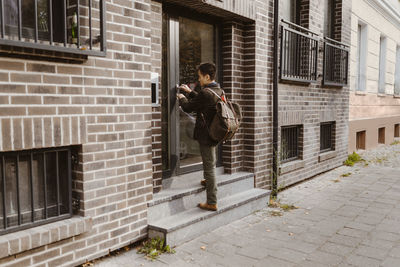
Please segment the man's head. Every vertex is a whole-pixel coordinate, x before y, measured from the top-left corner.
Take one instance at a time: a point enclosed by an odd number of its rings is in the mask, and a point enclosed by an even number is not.
[[[215,81],[216,72],[216,68],[215,64],[211,63],[202,63],[198,68],[198,79],[200,83],[201,86],[204,86],[214,81]]]

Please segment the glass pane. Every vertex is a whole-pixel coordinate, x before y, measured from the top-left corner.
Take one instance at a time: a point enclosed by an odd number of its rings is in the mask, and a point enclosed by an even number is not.
[[[49,26],[48,19],[49,21],[48,12],[48,0],[38,0],[38,11],[37,9],[38,15],[37,13],[38,19],[38,38],[41,40],[49,40]]]
[[[31,213],[32,208],[31,203],[31,192],[30,169],[30,155],[24,155],[19,157],[19,163],[18,167],[19,173],[19,192],[20,202],[21,216],[22,224],[32,221],[32,211]]]
[[[7,223],[8,227],[14,226],[18,225],[18,211],[17,188],[16,165],[16,157],[10,156],[5,157],[6,184],[6,209]]]
[[[68,152],[66,151],[62,151],[64,152],[59,152],[59,181],[60,203],[60,207],[61,213],[59,214],[68,214],[69,212],[69,187],[68,166]]]
[[[25,38],[34,39],[35,37],[35,26],[34,5],[34,1],[30,0],[22,0],[21,3],[22,3],[21,7],[22,15],[22,36]]]
[[[33,197],[34,201],[35,217],[35,221],[38,220],[45,219],[44,206],[45,206],[44,195],[44,187],[43,158],[43,154],[41,153],[39,154],[34,154],[33,157],[32,167],[33,169],[33,189],[34,193]]]
[[[57,216],[57,181],[56,160],[56,152],[52,152],[50,153],[46,153],[46,171],[47,199],[47,205],[48,218],[52,217]]]
[[[199,64],[203,62],[215,62],[215,45],[214,38],[215,34],[213,25],[204,23],[181,17],[179,20],[179,54],[180,84],[186,84],[193,89],[198,89],[197,81],[198,79],[196,69]],[[198,142],[193,139],[193,132],[196,119],[196,114],[194,113],[189,114],[180,109],[179,115],[180,125],[180,137],[179,144],[181,164],[179,165],[182,167],[193,165],[201,164],[201,157]]]
[[[18,1],[16,0],[4,0],[4,10],[7,11],[4,15],[5,31],[6,35],[12,35],[17,36],[18,34]]]

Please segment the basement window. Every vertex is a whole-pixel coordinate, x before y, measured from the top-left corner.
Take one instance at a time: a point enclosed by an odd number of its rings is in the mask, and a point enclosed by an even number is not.
[[[300,158],[301,154],[301,134],[302,126],[300,125],[295,125],[293,126],[285,126],[281,128],[281,161],[282,163],[292,161]]]
[[[72,214],[71,199],[71,152],[70,148],[30,150],[0,153],[0,168],[1,172],[0,177],[0,235],[63,219],[70,218]]]
[[[394,137],[400,137],[400,124],[395,124],[394,127]]]
[[[325,122],[320,124],[320,152],[325,152],[327,151],[334,150],[335,130],[335,122]]]
[[[101,56],[105,56],[105,0],[64,0],[60,1],[52,0],[19,1],[15,0],[2,0],[0,8],[0,44],[3,51],[8,47],[21,47],[23,52],[35,49],[75,54]]]
[[[366,149],[366,131],[360,131],[356,133],[356,149],[359,150],[361,149],[364,150]]]
[[[378,131],[378,143],[381,144],[385,144],[385,127],[381,127],[383,128],[379,128]]]

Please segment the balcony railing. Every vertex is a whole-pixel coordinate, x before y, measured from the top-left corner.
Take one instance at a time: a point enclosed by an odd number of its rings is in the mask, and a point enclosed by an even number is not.
[[[349,50],[347,45],[325,37],[324,48],[324,57],[323,80],[323,85],[340,86],[346,86],[348,83],[348,74],[349,54]]]
[[[25,48],[86,55],[105,56],[106,47],[105,28],[106,21],[105,0],[88,0],[84,1],[80,0],[71,1],[63,0],[32,0],[28,1],[0,0],[0,45],[13,46]]]
[[[293,23],[283,20],[282,19],[281,32],[281,43],[280,66],[280,79],[289,81],[306,82],[308,83],[317,81],[318,40],[318,35],[309,30]]]

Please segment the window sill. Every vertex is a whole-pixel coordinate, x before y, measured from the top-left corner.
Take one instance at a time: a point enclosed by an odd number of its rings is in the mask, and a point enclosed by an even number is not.
[[[32,228],[0,236],[0,259],[9,256],[46,245],[90,231],[92,228],[92,219],[88,217],[82,217],[76,216],[69,219],[47,224]]]
[[[305,163],[304,160],[295,160],[293,161],[281,164],[279,171],[280,175],[294,171],[305,167]]]
[[[358,95],[363,96],[367,95],[367,93],[363,91],[355,91],[355,95]]]
[[[384,93],[378,93],[377,96],[380,97],[385,97],[390,96]]]
[[[393,98],[400,98],[400,95],[393,95]]]
[[[320,152],[319,158],[318,156],[319,162],[320,162],[328,160],[336,157],[337,155],[337,151],[329,151],[321,153]]]

